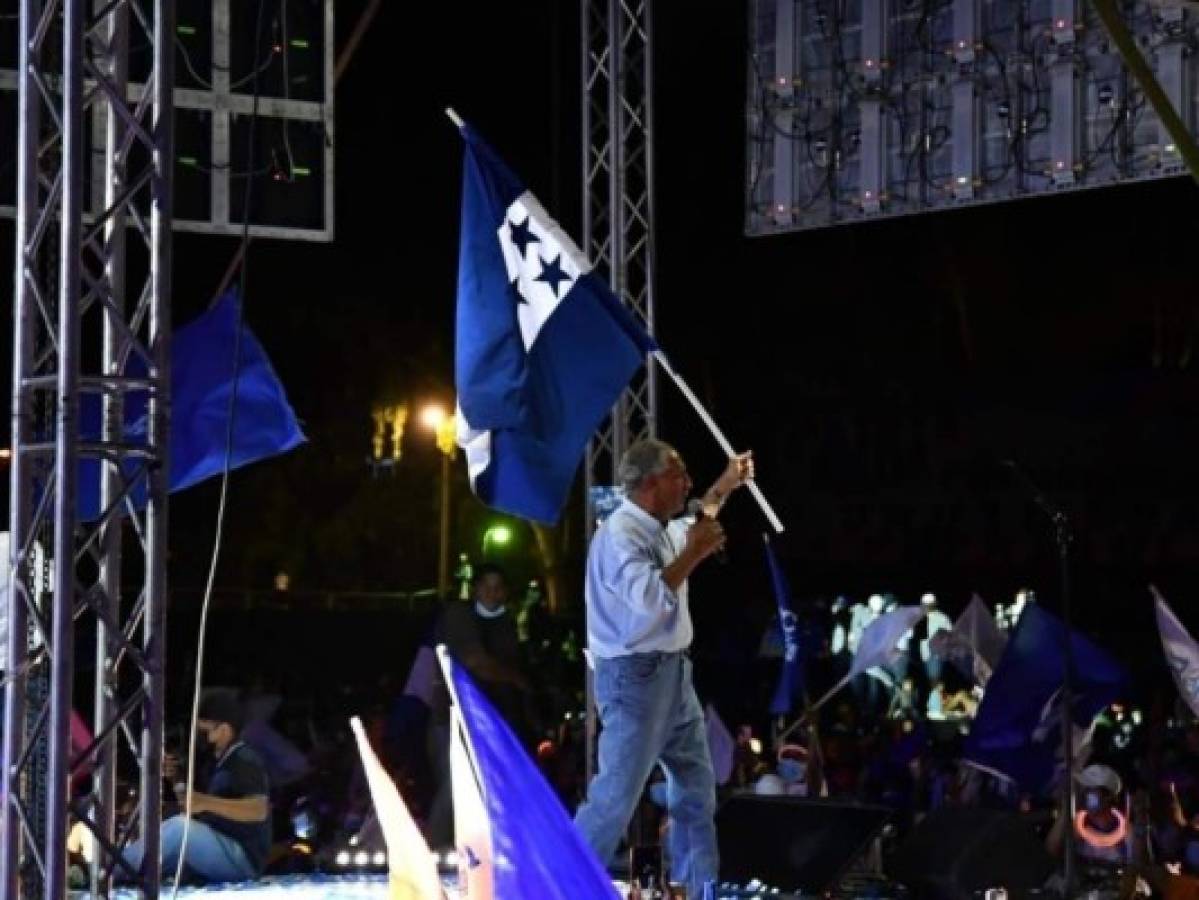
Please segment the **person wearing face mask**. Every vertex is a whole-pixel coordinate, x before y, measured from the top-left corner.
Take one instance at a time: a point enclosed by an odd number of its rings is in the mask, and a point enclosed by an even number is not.
[[[1076,809],[1071,823],[1060,817],[1049,834],[1048,847],[1052,853],[1060,854],[1064,845],[1064,827],[1072,823],[1081,882],[1078,887],[1101,899],[1108,897],[1129,898],[1135,895],[1180,896],[1176,891],[1183,888],[1170,869],[1157,863],[1151,846],[1148,796],[1144,790],[1133,792],[1130,796],[1123,794],[1120,776],[1107,765],[1093,764],[1083,769],[1076,778]]]
[[[198,743],[206,757],[200,768],[204,776],[195,780],[204,790],[193,790],[190,800],[184,796],[185,785],[177,785],[176,790],[181,807],[190,811],[191,823],[186,823],[186,812],[163,821],[160,840],[163,877],[173,877],[181,852],[185,852],[184,870],[191,879],[209,883],[249,881],[261,876],[272,840],[268,777],[265,766],[255,751],[239,739],[244,714],[236,691],[214,687],[202,693],[197,721]],[[145,851],[141,840],[124,850],[124,861],[140,872]],[[181,780],[178,760],[170,756],[164,759],[163,776],[172,782]],[[183,847],[185,825],[187,830],[186,851]]]
[[[1127,812],[1120,804],[1122,785],[1119,775],[1108,766],[1095,764],[1083,769],[1076,778],[1076,806],[1072,822],[1066,822],[1064,817],[1059,819],[1049,837],[1049,849],[1058,854],[1064,845],[1064,829],[1069,826],[1074,828],[1076,854],[1081,862],[1114,865],[1123,865],[1131,861],[1132,829]]]
[[[1084,769],[1079,778],[1079,787],[1083,790],[1081,809],[1075,813],[1075,827],[1081,858],[1104,862],[1127,862],[1130,833],[1125,811],[1119,808],[1118,803],[1121,796],[1121,782],[1118,775],[1107,766],[1093,765]]]
[[[464,667],[518,736],[528,738],[529,727],[527,714],[530,686],[524,671],[525,667],[515,615],[507,609],[508,590],[505,572],[497,564],[484,563],[473,568],[471,598],[468,602],[451,601],[441,614],[434,629],[434,644],[444,644],[455,661]],[[449,775],[450,697],[439,667],[435,667],[428,739],[428,751],[437,787],[426,824],[426,838],[434,848],[449,846],[453,841],[451,780]]]

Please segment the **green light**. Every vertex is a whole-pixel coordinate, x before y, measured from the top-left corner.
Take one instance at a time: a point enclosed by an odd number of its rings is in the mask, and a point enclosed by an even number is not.
[[[177,25],[178,34],[193,36],[198,32],[194,26],[184,25]]]
[[[482,542],[484,555],[485,557],[489,546],[504,547],[508,545],[511,541],[513,536],[513,532],[511,528],[504,524],[497,524],[488,528],[484,533]]]
[[[198,164],[196,158],[188,156],[182,156],[177,159],[181,165],[194,167]]]
[[[308,49],[310,45],[308,41],[303,39],[293,39],[289,42],[292,47],[299,49]]]
[[[292,166],[292,172],[294,176],[307,176],[311,175],[311,169],[306,167],[296,166]]]

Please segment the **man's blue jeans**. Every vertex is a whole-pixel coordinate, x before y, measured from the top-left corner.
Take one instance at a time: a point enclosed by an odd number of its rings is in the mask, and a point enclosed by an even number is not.
[[[188,830],[185,867],[204,881],[211,883],[245,881],[255,879],[258,874],[248,859],[242,847],[237,841],[201,822],[193,820]],[[173,880],[182,846],[185,817],[177,814],[163,822],[161,829],[162,878]],[[123,855],[126,862],[140,872],[144,850],[140,841],[126,848]]]
[[[717,878],[718,860],[715,826],[715,779],[707,742],[704,716],[692,684],[691,661],[682,653],[650,653],[595,660],[595,698],[602,726],[598,750],[599,772],[590,785],[586,802],[578,810],[574,821],[604,864],[610,864],[656,762],[661,762],[667,776],[667,807],[670,819],[669,838],[672,880],[687,885],[689,897],[701,897],[704,881]]]

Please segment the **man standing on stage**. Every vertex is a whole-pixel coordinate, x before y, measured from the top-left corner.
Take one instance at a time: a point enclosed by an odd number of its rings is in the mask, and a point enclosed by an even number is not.
[[[653,439],[636,442],[622,457],[618,476],[627,496],[594,536],[589,552],[586,575],[588,644],[595,664],[595,698],[602,726],[599,742],[599,770],[574,821],[604,864],[610,863],[654,765],[660,761],[667,775],[672,880],[687,884],[689,896],[700,897],[704,882],[717,877],[718,861],[715,827],[715,780],[707,743],[703,711],[694,692],[688,649],[694,636],[688,602],[687,578],[704,559],[723,548],[725,534],[714,516],[730,493],[754,476],[751,454],[737,455],[700,502],[705,513],[692,524],[674,518],[683,512],[692,482],[676,449]]]

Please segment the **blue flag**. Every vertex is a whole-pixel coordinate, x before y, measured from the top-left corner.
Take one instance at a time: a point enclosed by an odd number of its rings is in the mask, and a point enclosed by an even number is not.
[[[223,471],[227,447],[227,433],[234,374],[234,351],[239,299],[232,288],[212,308],[173,334],[171,348],[170,492],[181,491]],[[258,340],[243,323],[230,464],[231,470],[290,450],[305,441],[282,385]],[[100,463],[89,460],[80,467],[79,517],[86,521],[100,516]],[[148,443],[148,399],[146,393],[129,393],[125,409],[125,441],[135,444]],[[81,405],[81,440],[97,439],[100,432],[100,398],[89,394]],[[146,373],[139,357],[131,358],[128,375]],[[132,495],[136,504],[145,504],[144,481]]]
[[[783,641],[783,664],[771,702],[769,710],[772,715],[782,715],[789,712],[802,701],[805,681],[806,649],[803,644],[799,620],[791,607],[791,592],[770,540],[766,535],[765,540],[766,561],[770,572],[778,610],[778,621]]]
[[[1023,789],[1037,794],[1050,786],[1059,772],[1061,745],[1061,693],[1064,671],[1065,624],[1036,604],[1027,604],[1001,658],[986,687],[986,693],[964,748],[963,758],[981,768],[1011,778]],[[1125,670],[1100,648],[1076,632],[1071,637],[1074,664],[1072,718],[1076,728],[1088,728],[1099,711],[1122,695],[1128,682]]]
[[[556,900],[616,900],[617,894],[612,881],[521,744],[462,667],[454,663],[441,648],[442,666],[449,669],[456,712],[452,725],[454,738],[451,750],[456,840],[468,896],[481,900]]]
[[[456,380],[459,410],[459,444],[465,449],[472,488],[485,504],[509,513],[545,523],[557,522],[589,438],[655,344],[597,275],[583,254],[506,166],[469,126],[462,126],[465,152],[457,305]]]

